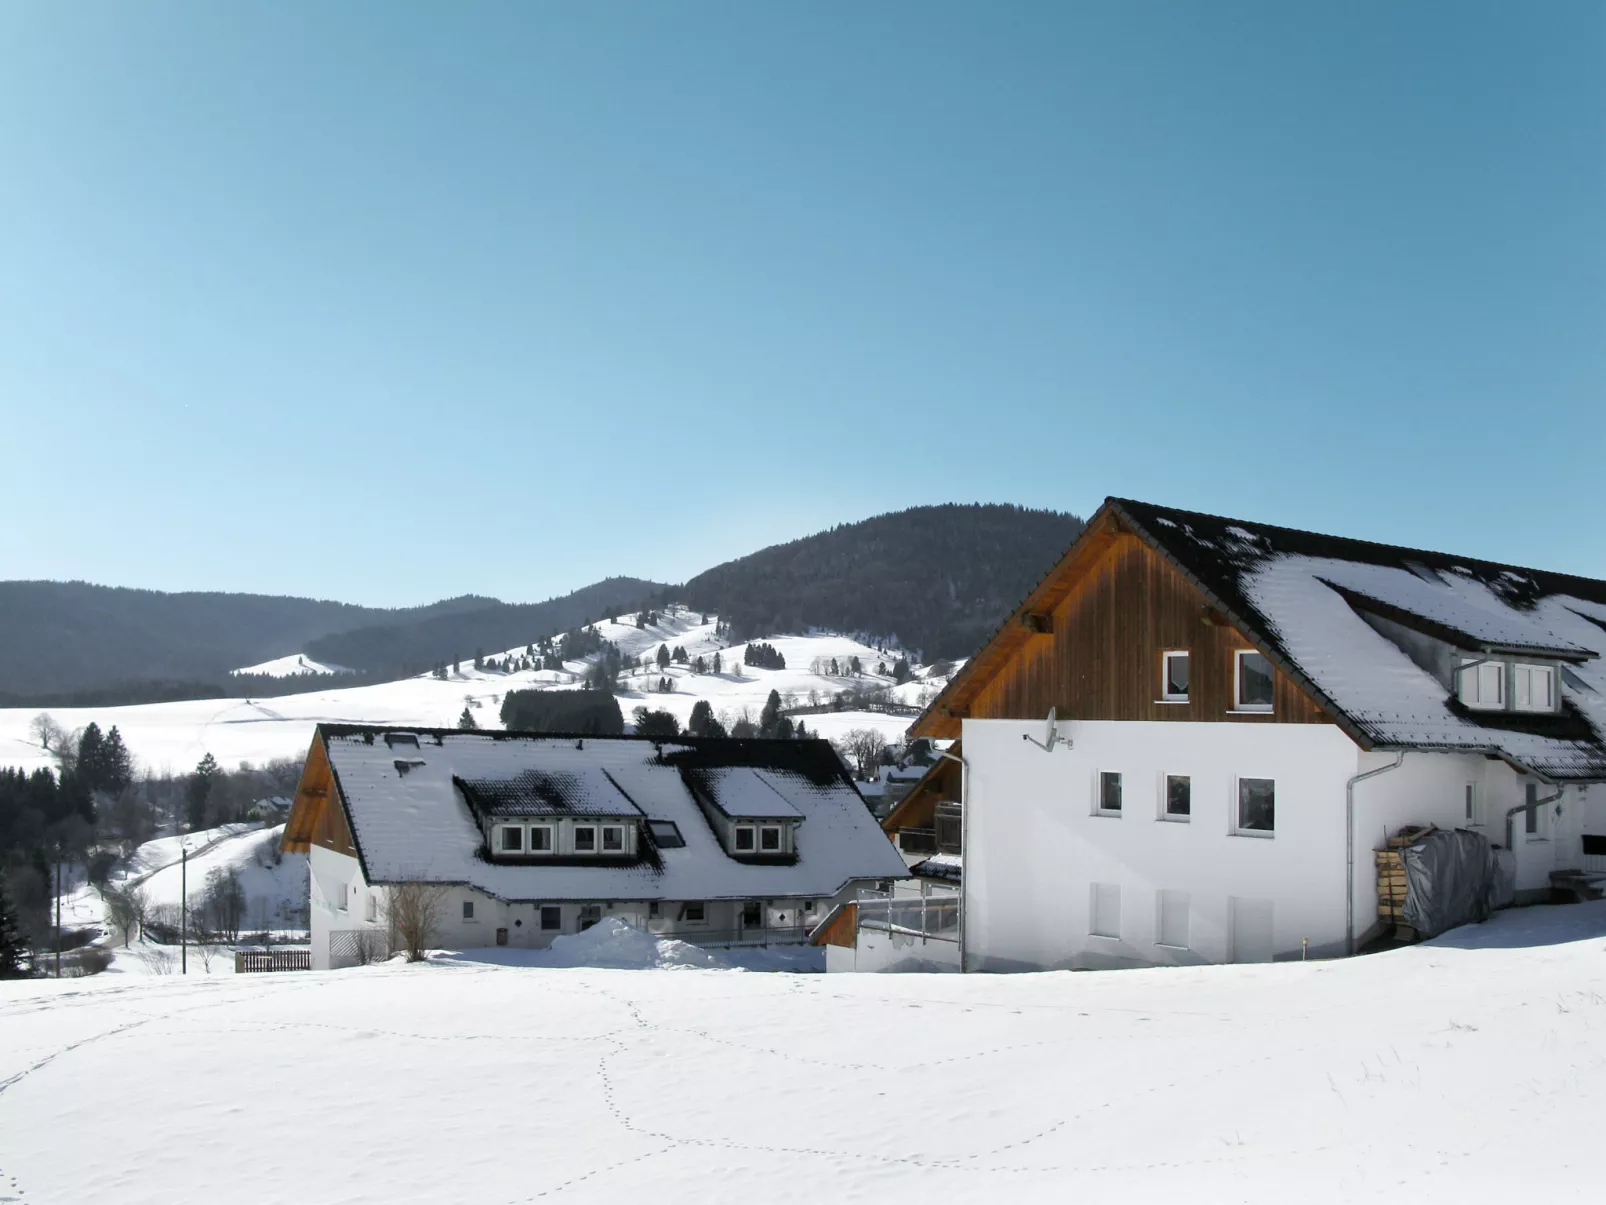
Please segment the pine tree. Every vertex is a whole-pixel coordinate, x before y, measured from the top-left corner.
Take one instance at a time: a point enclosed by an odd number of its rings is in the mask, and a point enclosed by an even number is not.
[[[800,718],[796,724],[795,729],[793,734],[794,738],[800,740],[809,739],[810,735],[806,729],[804,722]]]
[[[87,792],[102,789],[102,779],[105,771],[104,758],[104,737],[97,723],[91,722],[84,730],[79,739],[76,769],[80,783]]]
[[[17,916],[3,884],[0,884],[0,979],[21,978],[26,974],[23,961],[24,951]]]
[[[777,690],[772,689],[760,715],[758,729],[758,735],[765,738],[777,737],[781,719],[781,700]]]
[[[132,784],[134,775],[132,756],[123,741],[118,728],[114,725],[106,735],[104,750],[104,766],[103,789],[113,794],[119,794]]]
[[[686,652],[683,646],[677,645],[673,651],[672,658],[674,662],[681,664],[688,664],[689,660]]]
[[[474,730],[478,729],[478,725],[473,716],[470,707],[466,705],[458,719],[457,726],[460,730]]]
[[[203,756],[187,785],[186,794],[186,817],[189,827],[193,831],[205,827],[206,806],[221,770],[213,755],[209,752]]]
[[[671,661],[671,656],[667,644],[661,644],[656,657],[656,662],[660,671],[667,669]]]
[[[713,656],[712,671],[716,676],[722,673],[722,661],[720,653],[716,651]]]
[[[713,719],[712,708],[708,701],[700,698],[694,705],[689,717],[687,725],[687,730],[690,734],[700,736],[709,735],[708,726]]]

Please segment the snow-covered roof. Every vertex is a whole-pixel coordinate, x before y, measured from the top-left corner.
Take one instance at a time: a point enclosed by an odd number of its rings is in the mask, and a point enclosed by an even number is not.
[[[880,829],[829,745],[822,741],[756,741],[696,738],[661,741],[630,737],[559,737],[517,733],[423,730],[404,770],[378,728],[324,725],[319,729],[367,879],[376,883],[416,880],[467,884],[505,900],[686,900],[767,897],[827,897],[853,880],[904,877],[904,862]],[[464,788],[476,795],[474,806],[587,816],[615,814],[676,823],[685,845],[660,848],[643,822],[638,837],[645,855],[632,865],[493,863],[484,856],[484,837]],[[725,852],[693,790],[731,815],[794,819],[796,858],[784,864],[739,861]]]
[[[1110,504],[1211,597],[1243,632],[1262,641],[1268,652],[1372,747],[1490,752],[1553,780],[1606,779],[1606,585],[1603,581],[1176,510],[1124,499],[1110,499]],[[1445,685],[1363,617],[1364,611],[1474,654],[1532,656],[1560,661],[1561,712],[1553,714],[1469,711],[1452,698]]]

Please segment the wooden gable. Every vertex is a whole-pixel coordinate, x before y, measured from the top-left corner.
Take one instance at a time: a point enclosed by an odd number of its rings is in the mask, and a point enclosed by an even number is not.
[[[1042,719],[1053,706],[1062,718],[1093,720],[1168,720],[1306,723],[1332,722],[1311,694],[1279,668],[1274,671],[1274,704],[1271,713],[1246,715],[1234,712],[1235,654],[1242,649],[1268,650],[1231,624],[1202,591],[1106,505],[1071,550],[910,730],[912,735],[951,740],[961,735],[963,718]],[[1170,649],[1190,653],[1190,699],[1181,703],[1162,703],[1161,656]]]
[[[881,823],[883,830],[892,836],[904,828],[929,828],[934,826],[937,802],[944,800],[960,801],[962,790],[960,764],[948,758],[939,758],[906,796],[895,805]],[[955,757],[962,757],[962,745],[958,742],[947,751]]]
[[[344,807],[321,734],[314,736],[281,841],[281,850],[285,852],[308,853],[314,844],[353,857],[358,856]]]

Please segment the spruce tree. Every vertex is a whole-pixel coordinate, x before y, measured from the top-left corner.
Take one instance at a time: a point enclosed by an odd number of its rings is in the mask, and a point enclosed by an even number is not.
[[[106,735],[104,750],[104,762],[105,766],[103,789],[114,794],[120,793],[132,784],[134,776],[132,757],[123,741],[118,728],[114,725]]]
[[[25,976],[24,957],[24,948],[20,934],[18,920],[13,906],[3,884],[0,884],[0,979],[20,978]]]
[[[478,726],[471,712],[470,706],[465,705],[461,714],[458,719],[457,727],[461,730],[476,730]]]
[[[717,675],[722,673],[722,661],[720,653],[716,651],[713,657],[712,668],[712,672]]]
[[[759,720],[758,735],[765,738],[773,738],[779,735],[780,722],[783,718],[780,713],[781,709],[781,700],[777,690],[772,689],[761,712]]]
[[[203,756],[187,785],[186,800],[187,804],[186,819],[192,831],[205,827],[206,807],[216,780],[221,771],[213,755],[209,752]]]
[[[656,657],[656,662],[660,671],[667,669],[671,661],[671,656],[667,644],[661,644]]]

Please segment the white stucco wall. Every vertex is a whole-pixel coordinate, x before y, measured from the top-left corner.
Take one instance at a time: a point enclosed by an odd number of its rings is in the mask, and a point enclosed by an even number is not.
[[[970,765],[965,824],[965,941],[968,970],[1104,967],[1295,958],[1340,955],[1345,947],[1345,784],[1352,774],[1391,762],[1393,754],[1364,754],[1334,725],[1075,721],[1061,726],[1073,745],[1048,753],[1020,738],[1041,736],[1042,721],[966,720],[963,748]],[[1403,824],[1465,825],[1465,783],[1476,783],[1486,835],[1502,844],[1505,809],[1523,800],[1523,780],[1502,763],[1475,756],[1411,753],[1399,769],[1356,786],[1355,918],[1358,938],[1377,928],[1373,849]],[[1558,819],[1552,806],[1534,842],[1515,825],[1520,890],[1543,891],[1551,869],[1578,864],[1579,791],[1572,789]],[[1239,777],[1271,778],[1276,782],[1276,832],[1272,837],[1233,834]],[[1193,811],[1186,822],[1161,818],[1165,774],[1190,775]],[[1124,799],[1119,818],[1094,813],[1099,772],[1121,773]],[[1186,904],[1186,944],[1159,945],[1161,892],[1168,894],[1172,918]],[[1095,898],[1119,903],[1118,937],[1092,935]]]

